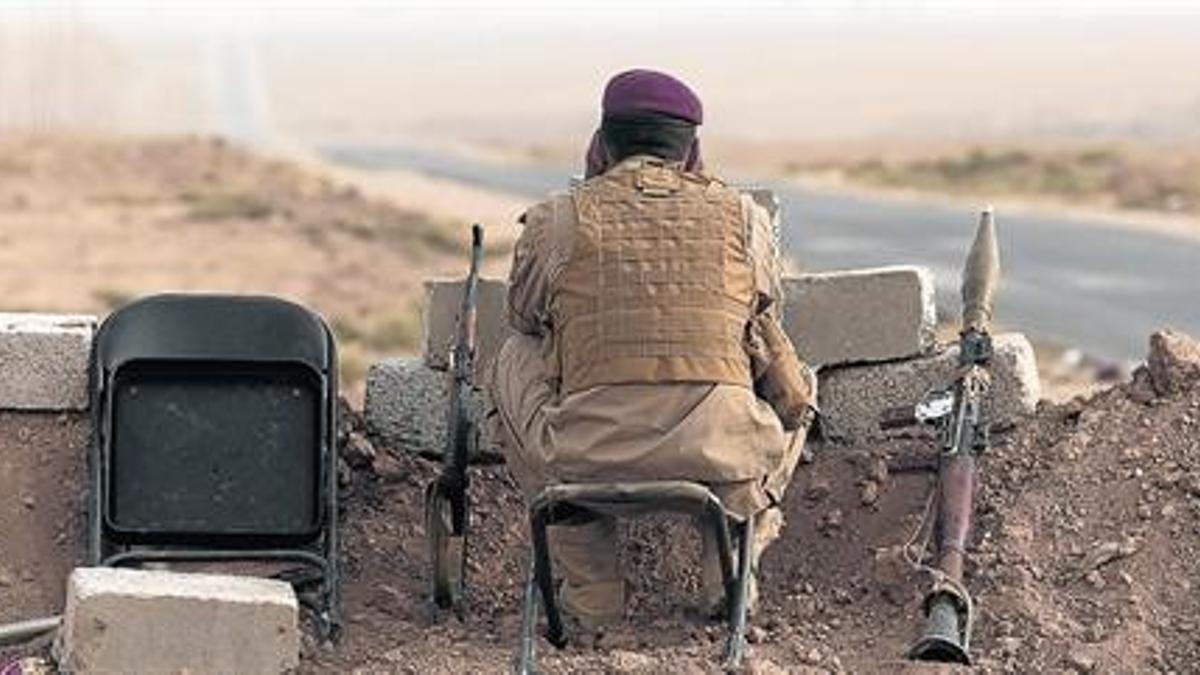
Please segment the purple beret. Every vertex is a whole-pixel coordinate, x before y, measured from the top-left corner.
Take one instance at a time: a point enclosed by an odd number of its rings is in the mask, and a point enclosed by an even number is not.
[[[602,102],[602,112],[606,115],[619,115],[641,112],[651,112],[669,115],[699,126],[702,122],[703,111],[701,102],[695,93],[684,83],[668,74],[650,70],[636,69],[623,72],[613,77],[605,87]]]

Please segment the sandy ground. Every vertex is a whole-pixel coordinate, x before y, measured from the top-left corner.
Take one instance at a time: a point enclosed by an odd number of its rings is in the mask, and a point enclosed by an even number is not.
[[[262,158],[218,140],[199,137],[138,138],[37,136],[0,139],[0,305],[7,311],[91,312],[102,316],[137,296],[170,290],[264,293],[295,299],[322,314],[338,334],[344,378],[356,393],[369,363],[382,356],[410,353],[419,346],[424,278],[462,274],[466,267],[470,220],[483,219],[490,224],[487,269],[495,273],[506,268],[512,241],[516,202],[417,176],[360,176],[302,162]]]
[[[427,213],[440,220],[458,224],[481,223],[485,225],[487,247],[508,251],[519,234],[518,218],[530,204],[526,197],[475,187],[411,171],[377,171],[357,170],[340,166],[327,166],[326,170],[339,177],[362,188],[365,193],[383,198],[399,207]],[[494,274],[507,273],[508,261],[500,257],[494,257],[485,271]]]

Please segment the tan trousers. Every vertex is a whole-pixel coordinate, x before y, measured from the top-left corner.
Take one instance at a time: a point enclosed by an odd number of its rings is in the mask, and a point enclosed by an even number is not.
[[[488,416],[512,474],[529,499],[557,480],[552,465],[555,453],[547,411],[560,405],[548,378],[540,339],[518,334],[506,341],[492,367],[490,390],[494,411]],[[624,587],[618,558],[619,544],[613,517],[596,514],[550,528],[549,540],[556,567],[563,578],[561,597],[564,608],[585,623],[601,623],[621,617],[624,605]],[[707,484],[732,513],[758,513],[753,552],[756,561],[768,544],[778,536],[783,516],[777,507],[801,457],[806,430],[784,436],[787,444],[772,471],[759,479]],[[721,592],[713,542],[704,541],[705,605],[712,603],[708,595]],[[631,480],[680,478],[668,475],[652,476],[630,476]]]

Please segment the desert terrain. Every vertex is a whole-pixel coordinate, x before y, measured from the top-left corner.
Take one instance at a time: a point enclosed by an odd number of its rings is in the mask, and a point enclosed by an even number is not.
[[[436,180],[397,174],[360,188],[347,173],[254,155],[214,137],[121,138],[82,136],[27,136],[0,140],[0,296],[5,310],[105,314],[140,295],[173,290],[273,294],[296,300],[322,314],[338,336],[343,380],[352,395],[360,390],[367,366],[380,356],[412,352],[419,343],[423,279],[463,273],[472,219],[513,223],[512,204],[481,191],[444,189]],[[494,226],[488,240],[489,270],[506,266],[513,230]]]

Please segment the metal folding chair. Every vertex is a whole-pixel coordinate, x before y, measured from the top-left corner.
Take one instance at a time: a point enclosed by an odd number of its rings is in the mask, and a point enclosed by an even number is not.
[[[719,499],[703,485],[687,481],[655,481],[647,482],[582,484],[578,483],[553,485],[543,490],[533,501],[530,508],[532,554],[523,603],[522,635],[516,670],[523,674],[536,672],[536,629],[539,595],[546,614],[546,639],[560,649],[568,643],[556,594],[547,537],[547,527],[582,509],[614,516],[626,516],[663,511],[696,515],[702,527],[709,528],[717,543],[730,627],[724,667],[731,670],[739,668],[745,649],[747,595],[753,572],[751,561],[752,515],[736,525],[737,555],[734,559],[729,515]]]
[[[88,558],[92,565],[137,565],[152,561],[181,562],[272,561],[302,565],[276,575],[296,585],[302,603],[314,611],[323,634],[333,636],[340,625],[337,544],[336,350],[332,334],[321,317],[295,304],[275,298],[220,295],[165,294],[138,300],[114,312],[101,326],[94,341],[91,361],[93,433],[90,455],[91,485]]]

